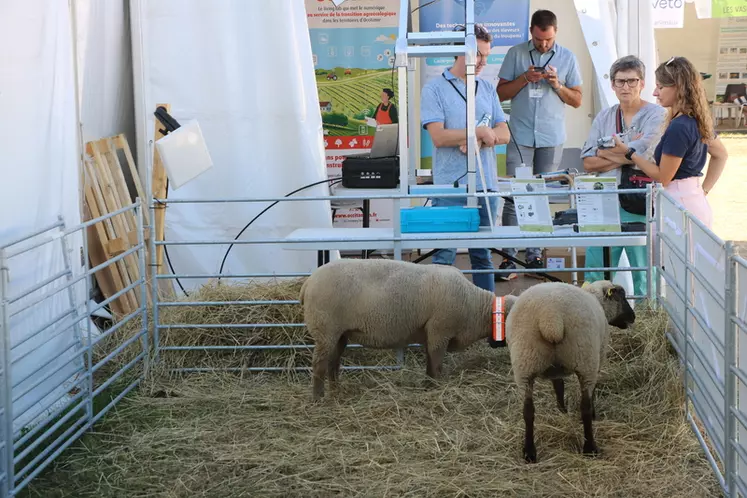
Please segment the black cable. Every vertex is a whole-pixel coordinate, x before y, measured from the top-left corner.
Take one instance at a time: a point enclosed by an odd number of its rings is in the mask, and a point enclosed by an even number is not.
[[[422,8],[437,2],[441,0],[432,0],[430,1],[417,7],[410,12],[410,14],[411,14]]]
[[[306,185],[287,194],[283,197],[289,197],[294,194],[311,187],[326,183],[338,182],[342,180],[338,178],[331,178]],[[242,230],[235,236],[234,240],[237,240],[248,228],[255,221],[266,212],[280,201],[275,201],[258,214],[242,228]],[[229,246],[222,260],[218,274],[221,275],[228,256],[232,248],[235,244],[231,243]],[[220,275],[217,280],[220,281]]]
[[[507,126],[509,130],[510,136],[512,140],[519,155],[521,164],[525,165],[521,151],[516,141],[513,133],[510,127],[509,120],[508,118],[506,121]],[[509,119],[510,117],[510,112],[509,114]]]
[[[341,181],[339,178],[333,178],[324,180],[307,185],[285,195],[284,197],[288,197],[298,192],[311,187],[325,183],[335,184]],[[244,227],[234,239],[237,240],[252,223],[280,201],[275,201],[257,215],[248,223]],[[169,255],[167,245],[164,245],[164,253],[171,271],[173,275],[177,275]],[[218,275],[222,274],[223,268],[229,253],[234,244],[231,244],[225,254],[222,261]],[[189,297],[189,294],[181,283],[178,277],[174,278],[185,296]],[[168,196],[168,178],[166,184],[166,192]],[[159,201],[158,203],[165,206],[165,203]],[[220,280],[221,276],[217,278]]]

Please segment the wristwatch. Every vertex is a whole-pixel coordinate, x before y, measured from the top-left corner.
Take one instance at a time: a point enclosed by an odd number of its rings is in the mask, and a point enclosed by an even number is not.
[[[628,148],[627,152],[626,152],[624,157],[628,160],[632,160],[632,155],[636,152],[635,148]]]

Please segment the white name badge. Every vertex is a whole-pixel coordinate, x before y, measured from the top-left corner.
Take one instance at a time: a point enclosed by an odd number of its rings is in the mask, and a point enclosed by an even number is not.
[[[542,98],[544,94],[544,89],[540,87],[541,88],[530,88],[529,93],[530,98]]]

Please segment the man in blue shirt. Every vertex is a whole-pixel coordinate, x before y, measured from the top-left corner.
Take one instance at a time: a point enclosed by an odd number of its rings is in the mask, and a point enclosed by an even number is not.
[[[511,100],[510,128],[516,143],[507,147],[507,176],[515,176],[516,168],[523,163],[532,168],[534,174],[546,173],[557,170],[561,160],[566,135],[565,124],[565,106],[580,107],[582,99],[582,80],[577,59],[573,53],[555,41],[557,30],[557,19],[553,11],[539,10],[532,15],[530,27],[531,40],[515,45],[508,50],[500,70],[497,91],[501,101]],[[513,198],[505,198],[502,221],[504,226],[516,226],[517,220]],[[540,248],[526,248],[526,260],[528,268],[544,268]],[[500,269],[515,269],[515,264],[506,259],[500,264]],[[504,248],[505,252],[514,257],[518,251],[514,248]],[[516,275],[503,274],[496,277],[502,280],[512,279]]]
[[[466,118],[466,68],[464,56],[456,56],[453,66],[426,84],[421,91],[421,123],[430,135],[434,146],[433,161],[433,182],[438,185],[458,183],[466,184],[467,168],[466,145],[467,141]],[[480,155],[485,177],[485,188],[489,191],[497,191],[497,171],[495,145],[508,143],[510,137],[505,117],[493,85],[477,76],[486,65],[491,46],[492,37],[485,28],[475,24],[475,33],[477,41],[476,81],[476,118],[478,122],[485,119],[488,125],[476,127],[476,134],[480,147]],[[490,249],[469,249],[472,270],[493,269]],[[479,198],[480,226],[492,226],[495,222],[498,202],[495,196],[489,199],[493,220],[489,218],[484,198]],[[441,249],[433,255],[433,264],[453,265],[457,249]],[[494,292],[495,280],[493,274],[473,274],[473,282],[479,287]],[[433,198],[433,206],[467,205],[466,198]],[[478,170],[477,179],[477,191],[483,190],[482,180]]]

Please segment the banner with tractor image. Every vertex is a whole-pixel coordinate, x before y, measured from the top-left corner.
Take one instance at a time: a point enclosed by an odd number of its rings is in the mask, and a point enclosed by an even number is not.
[[[324,132],[328,174],[330,178],[340,177],[342,161],[348,154],[366,152],[371,148],[376,123],[394,123],[398,121],[397,77],[394,68],[394,50],[397,34],[399,0],[362,0],[343,2],[339,7],[327,0],[305,0]],[[362,201],[344,201],[338,203],[332,202],[335,227],[362,227]],[[390,227],[392,215],[391,200],[371,201],[370,227]]]

